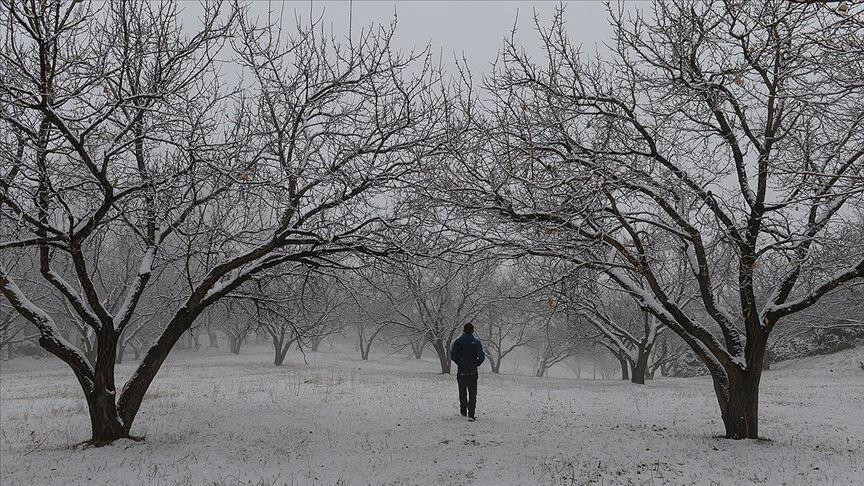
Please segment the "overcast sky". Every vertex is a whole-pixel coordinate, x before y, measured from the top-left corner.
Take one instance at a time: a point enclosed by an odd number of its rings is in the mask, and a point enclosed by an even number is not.
[[[340,1],[304,0],[280,2],[259,0],[253,4],[253,10],[265,16],[268,8],[277,13],[282,12],[284,23],[293,25],[295,15],[307,20],[311,11],[317,16],[323,13],[325,21],[336,32],[348,32],[349,10],[354,31],[373,22],[388,23],[397,15],[396,47],[405,50],[430,44],[435,52],[442,52],[445,58],[452,59],[453,55],[464,56],[475,73],[486,72],[501,46],[503,37],[508,34],[518,16],[517,24],[520,39],[529,52],[538,52],[539,43],[533,28],[533,17],[535,13],[547,23],[559,3],[554,1],[520,1],[368,0]],[[583,46],[585,52],[590,52],[609,38],[610,31],[604,4],[598,1],[565,1],[565,16],[571,40]]]

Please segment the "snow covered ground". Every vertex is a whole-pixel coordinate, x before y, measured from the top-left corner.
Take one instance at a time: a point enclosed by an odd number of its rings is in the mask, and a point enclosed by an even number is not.
[[[704,379],[658,379],[644,387],[616,381],[481,375],[477,423],[464,423],[457,411],[455,377],[435,374],[435,362],[378,356],[365,363],[346,352],[328,351],[307,354],[307,365],[299,354],[290,355],[284,368],[273,367],[267,350],[260,347],[238,356],[197,353],[175,355],[159,374],[144,403],[132,432],[147,437],[144,443],[124,441],[100,450],[74,447],[89,436],[86,409],[71,373],[59,365],[28,359],[3,363],[0,373],[0,482],[3,486],[45,484],[273,485],[277,484],[406,485],[421,484],[826,484],[837,485],[864,484],[864,373],[856,365],[864,356],[862,349],[780,365],[763,379],[761,432],[769,441],[730,441],[712,437],[723,432],[710,382]],[[121,374],[130,373],[129,365],[122,365]]]

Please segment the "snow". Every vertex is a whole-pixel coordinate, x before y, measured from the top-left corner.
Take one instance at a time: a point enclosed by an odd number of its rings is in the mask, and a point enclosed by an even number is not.
[[[27,298],[26,294],[11,279],[7,279],[4,288],[17,299],[18,304],[37,319],[45,326],[52,326],[53,330],[53,321],[49,315]],[[6,269],[0,266],[0,275],[7,275]]]
[[[233,279],[229,278],[229,279],[217,282],[209,289],[205,295],[204,300],[208,299],[222,291],[228,283],[230,283]]]
[[[699,264],[697,255],[692,245],[685,245],[685,252],[691,268],[695,276],[702,272]]]
[[[293,351],[282,368],[268,364],[272,357],[266,348],[253,348],[238,356],[202,352],[173,352],[145,399],[132,433],[147,436],[146,442],[123,440],[101,449],[75,447],[88,436],[87,412],[72,374],[55,361],[20,359],[2,363],[0,374],[0,484],[140,484],[406,484],[860,484],[864,475],[864,374],[856,363],[864,359],[864,348],[778,365],[763,377],[761,432],[771,441],[732,441],[712,437],[723,432],[709,379],[657,379],[642,387],[628,382],[489,374],[485,368],[480,379],[478,422],[466,424],[457,413],[455,377],[436,374],[434,356],[418,361],[395,356],[373,355],[370,362],[359,361],[354,351],[335,349],[303,356]],[[132,366],[120,365],[119,374],[128,377]]]
[[[149,275],[152,271],[154,263],[155,257],[155,247],[149,247],[142,256],[139,266],[138,275],[140,276]]]
[[[115,330],[120,330],[121,326],[128,321],[130,311],[135,311],[132,307],[132,302],[137,299],[141,292],[144,284],[143,279],[152,273],[155,257],[156,247],[151,247],[146,250],[141,259],[138,272],[138,277],[131,288],[127,291],[122,304],[113,319],[113,326]]]
[[[52,279],[58,282],[70,295],[74,296],[74,300],[78,303],[76,307],[86,313],[91,322],[99,322],[98,317],[92,312],[79,294],[75,289],[75,287],[66,282],[61,275],[52,269],[48,272]]]

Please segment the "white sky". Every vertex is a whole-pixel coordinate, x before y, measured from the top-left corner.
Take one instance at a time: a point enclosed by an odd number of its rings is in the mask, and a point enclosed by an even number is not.
[[[534,12],[547,25],[559,1],[515,1],[385,0],[290,0],[286,2],[259,0],[251,3],[252,10],[266,17],[268,9],[278,16],[281,10],[284,28],[293,28],[295,15],[307,20],[311,11],[318,17],[323,11],[325,25],[332,26],[333,31],[348,34],[349,10],[354,33],[373,22],[388,24],[397,15],[395,47],[401,50],[419,49],[429,44],[436,53],[441,52],[445,61],[453,60],[453,55],[464,56],[475,75],[487,71],[517,18],[518,38],[529,53],[539,53],[539,41],[533,29]],[[602,43],[609,40],[610,29],[608,23],[605,5],[599,1],[565,1],[565,17],[571,40],[583,46],[583,52],[592,53],[597,46],[602,50]],[[190,19],[197,16],[197,3],[190,2],[184,6],[184,17]]]

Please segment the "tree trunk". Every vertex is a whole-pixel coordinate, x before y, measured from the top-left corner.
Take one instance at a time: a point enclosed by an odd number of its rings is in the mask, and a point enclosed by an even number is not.
[[[91,422],[91,427],[92,435],[90,443],[94,445],[106,445],[117,439],[129,437],[129,432],[120,419],[115,400],[115,394],[112,392],[109,393],[105,386],[97,384],[94,392],[86,396]]]
[[[123,389],[117,402],[121,422],[128,431],[133,423],[143,401],[145,394],[162,365],[182,335],[194,322],[200,313],[200,307],[190,309],[184,306],[177,311],[162,333],[144,354],[137,368]]]
[[[214,332],[208,328],[207,332],[209,341],[209,347],[212,348],[217,348],[219,347],[218,342],[218,335]]]
[[[369,355],[371,348],[371,344],[372,344],[371,340],[364,346],[362,338],[361,337],[360,344],[361,360],[366,361],[368,360]]]
[[[423,351],[426,344],[425,340],[421,339],[416,342],[412,344],[412,349],[415,359],[420,360],[422,357]]]
[[[500,374],[501,356],[499,355],[500,356],[496,359],[491,356],[487,357],[490,363],[491,370],[493,374]]]
[[[535,371],[535,377],[544,377],[547,369],[548,369],[547,363],[546,359],[541,357],[538,363],[537,367]]]
[[[90,417],[92,435],[90,443],[94,445],[103,445],[108,444],[117,439],[129,437],[129,426],[124,424],[120,417],[116,400],[117,399],[114,373],[118,355],[117,336],[113,336],[114,330],[108,330],[94,337],[96,359],[94,369],[94,379],[91,387],[84,389]]]
[[[645,377],[648,364],[648,360],[650,355],[650,348],[640,348],[637,359],[632,368],[631,382],[635,384],[645,384]]]
[[[761,369],[754,369],[746,372],[734,372],[724,384],[722,380],[719,384],[715,377],[715,390],[717,394],[726,433],[726,439],[758,439],[758,412],[759,386],[761,378]]]
[[[451,368],[451,362],[449,358],[448,350],[446,348],[445,344],[442,339],[438,339],[433,342],[433,346],[439,359],[442,374],[450,374]]]
[[[317,337],[313,338],[311,342],[310,349],[313,352],[318,352],[319,347],[322,342],[323,342],[324,338],[324,336],[320,336],[322,337]]]
[[[629,380],[629,363],[627,359],[622,355],[617,356],[619,361],[621,369],[621,380]]]
[[[272,341],[274,349],[274,366],[282,366],[285,358],[291,346],[295,341],[295,339],[288,339],[286,344],[286,338],[283,333],[282,335],[272,335]]]
[[[237,337],[231,336],[229,334],[229,345],[231,354],[239,355],[242,343],[242,339]]]
[[[288,350],[291,346],[286,346],[282,349],[281,344],[275,349],[274,362],[274,366],[282,366]]]

